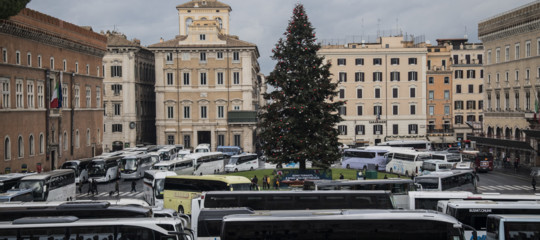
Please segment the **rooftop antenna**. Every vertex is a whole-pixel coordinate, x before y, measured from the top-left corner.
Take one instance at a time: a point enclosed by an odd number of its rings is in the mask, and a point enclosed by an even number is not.
[[[380,37],[380,24],[381,20],[379,17],[377,20],[377,37]]]
[[[467,26],[465,26],[465,33],[464,38],[468,39],[468,35]]]

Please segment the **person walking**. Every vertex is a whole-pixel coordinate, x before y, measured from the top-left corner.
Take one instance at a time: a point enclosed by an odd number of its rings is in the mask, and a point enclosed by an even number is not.
[[[93,192],[96,194],[94,195],[98,195],[98,190],[97,183],[94,179],[93,181],[92,186],[93,188]]]
[[[341,172],[340,175],[339,179],[344,179],[344,176]]]
[[[94,193],[93,190],[93,179],[90,179],[88,182],[88,193],[86,194],[90,195],[91,192],[93,196]]]
[[[270,186],[271,181],[270,177],[267,177],[266,182],[267,180],[267,189],[270,190],[271,188],[271,184]]]
[[[79,194],[82,194],[82,187],[84,183],[83,182],[79,182],[78,187]]]
[[[263,190],[265,190],[267,189],[267,175],[264,175],[263,180],[262,178]]]
[[[115,185],[115,191],[119,197],[119,184],[118,180],[116,180]]]
[[[134,179],[131,184],[131,191],[129,192],[137,192],[136,187],[136,182]]]
[[[536,191],[536,179],[534,175],[532,178],[532,182],[531,182],[533,189],[533,191]]]
[[[519,158],[516,158],[515,162],[514,160],[514,168],[516,174],[519,166]]]
[[[254,178],[252,180],[252,190],[258,190],[258,179],[256,175],[254,175]]]

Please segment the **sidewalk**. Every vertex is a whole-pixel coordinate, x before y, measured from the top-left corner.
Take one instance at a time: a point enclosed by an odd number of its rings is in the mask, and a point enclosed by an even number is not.
[[[494,171],[504,173],[509,175],[513,175],[520,176],[527,178],[531,178],[531,169],[530,167],[520,166],[516,172],[513,167],[511,168],[503,168],[505,167],[498,168],[494,168]]]

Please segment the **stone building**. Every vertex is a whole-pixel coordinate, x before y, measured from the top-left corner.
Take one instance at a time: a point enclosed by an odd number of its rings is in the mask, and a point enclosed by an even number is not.
[[[154,54],[145,47],[141,45],[139,39],[127,40],[126,36],[122,34],[114,32],[107,32],[107,52],[103,59],[104,78],[103,107],[105,110],[104,114],[103,139],[103,147],[105,152],[119,150],[130,147],[134,147],[138,144],[156,144],[155,111],[155,94],[154,89],[155,81]]]
[[[484,46],[484,84],[485,88],[484,103],[484,115],[483,134],[470,138],[475,141],[481,150],[493,153],[498,160],[508,157],[514,159],[519,158],[522,165],[527,166],[537,166],[539,161],[538,157],[540,132],[537,110],[535,106],[539,99],[540,87],[540,1],[535,1],[528,4],[484,20],[478,24],[478,35]]]
[[[340,111],[343,121],[338,124],[340,142],[347,145],[375,145],[380,142],[392,140],[426,140],[426,124],[427,120],[426,109],[426,92],[427,50],[425,46],[414,45],[413,42],[405,41],[403,37],[380,37],[376,43],[352,43],[344,45],[323,45],[318,54],[324,57],[332,63],[331,71],[334,82],[339,82],[338,90],[339,94],[337,99],[347,101]]]
[[[259,74],[260,68],[257,61],[259,53],[256,45],[242,40],[235,36],[229,34],[229,16],[232,9],[229,5],[213,0],[194,0],[177,6],[179,21],[179,35],[170,40],[163,40],[148,47],[155,55],[156,83],[156,126],[157,144],[182,144],[188,148],[194,148],[197,144],[209,143],[214,151],[218,145],[234,145],[242,147],[246,152],[255,152],[257,112],[260,104],[260,95],[264,79]]]
[[[90,157],[101,153],[102,132],[103,128],[102,87],[103,80],[102,61],[106,48],[106,37],[96,33],[87,27],[80,27],[53,17],[28,9],[23,9],[19,14],[6,20],[0,20],[0,47],[2,54],[0,61],[0,79],[1,91],[0,108],[0,136],[2,140],[0,147],[0,172],[13,172],[42,170],[46,171],[57,168],[66,160]],[[62,95],[60,99],[62,104],[61,108],[51,108],[51,102],[55,87],[58,83]]]

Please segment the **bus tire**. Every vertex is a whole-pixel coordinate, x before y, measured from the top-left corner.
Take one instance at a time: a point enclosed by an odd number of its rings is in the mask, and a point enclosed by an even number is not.
[[[239,169],[235,168],[234,172],[238,172],[238,170]]]
[[[390,168],[390,173],[393,174],[393,168]]]
[[[350,169],[350,164],[347,164],[346,167],[348,169]]]
[[[255,169],[252,167],[251,166],[250,171],[253,171]]]
[[[184,209],[183,206],[179,206],[178,209],[178,213],[184,214],[182,213],[184,213]]]
[[[405,175],[408,176],[409,176],[409,174],[408,170],[406,170]]]

